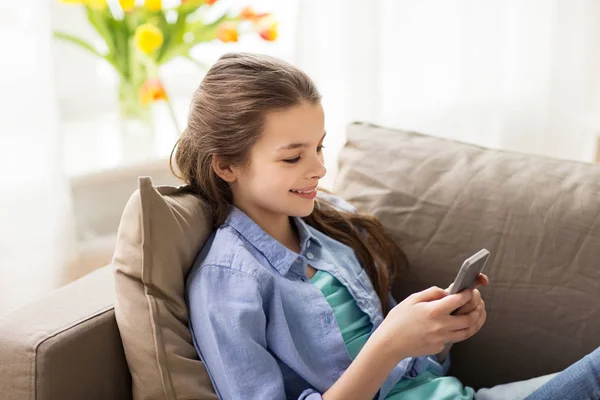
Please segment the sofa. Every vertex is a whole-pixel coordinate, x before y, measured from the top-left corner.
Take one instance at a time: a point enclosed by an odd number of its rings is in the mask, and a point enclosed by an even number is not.
[[[472,338],[453,346],[449,373],[473,388],[488,387],[560,371],[600,345],[600,166],[490,149],[418,133],[386,128],[359,121],[348,126],[346,143],[340,154],[339,169],[333,191],[362,211],[376,215],[406,254],[410,265],[393,287],[394,297],[400,301],[411,293],[433,286],[448,287],[463,260],[483,247],[492,253],[484,271],[490,277],[490,285],[480,289],[489,315],[484,327]],[[0,398],[6,400],[132,399],[145,397],[135,385],[143,379],[133,368],[132,346],[123,345],[123,324],[117,322],[115,304],[119,296],[127,296],[115,282],[115,265],[108,265],[0,319]],[[201,398],[175,396],[166,392],[146,398]],[[131,202],[140,200],[133,195]]]

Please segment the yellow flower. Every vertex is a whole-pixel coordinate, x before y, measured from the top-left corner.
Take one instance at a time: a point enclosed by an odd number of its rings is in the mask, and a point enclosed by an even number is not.
[[[227,43],[228,42],[238,42],[238,35],[236,23],[231,21],[223,23],[219,25],[217,33],[217,38],[223,42]]]
[[[59,1],[63,3],[74,4],[84,4],[90,7],[90,8],[99,10],[103,9],[107,7],[107,0],[61,0]]]
[[[155,26],[151,24],[143,24],[138,27],[135,32],[135,42],[138,48],[145,53],[148,54],[157,49],[160,48],[163,42],[163,35],[161,31]]]
[[[107,0],[85,0],[86,4],[91,8],[93,9],[100,10],[105,9],[107,6]]]
[[[162,0],[145,0],[144,5],[145,8],[151,11],[160,11],[162,8]]]
[[[133,10],[135,5],[135,0],[119,0],[119,2],[123,11],[125,12],[129,12]]]
[[[256,25],[260,36],[265,40],[270,41],[275,41],[278,35],[277,26],[278,28],[278,22],[270,14],[262,18],[258,21]]]
[[[166,92],[162,83],[158,78],[149,78],[140,88],[140,101],[145,105],[155,101],[168,99]]]

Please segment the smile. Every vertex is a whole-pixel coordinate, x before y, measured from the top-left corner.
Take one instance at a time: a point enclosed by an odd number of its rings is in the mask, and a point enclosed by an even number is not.
[[[301,190],[297,190],[291,189],[290,192],[300,197],[307,199],[313,199],[316,197],[317,193],[316,186],[312,188],[304,188]]]

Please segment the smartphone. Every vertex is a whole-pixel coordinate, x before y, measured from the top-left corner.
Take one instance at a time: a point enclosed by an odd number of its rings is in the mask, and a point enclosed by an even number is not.
[[[450,289],[449,294],[456,294],[466,289],[474,288],[476,279],[483,269],[487,261],[490,254],[488,250],[482,249],[464,261]],[[453,314],[458,310],[454,310],[451,314]]]

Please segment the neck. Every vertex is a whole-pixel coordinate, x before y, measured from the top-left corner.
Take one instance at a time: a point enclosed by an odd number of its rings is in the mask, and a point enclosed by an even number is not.
[[[264,230],[264,231],[289,249],[297,253],[300,253],[300,241],[294,222],[286,215],[273,213],[266,210],[257,209],[249,207],[245,207],[238,204],[234,205],[245,213]]]

